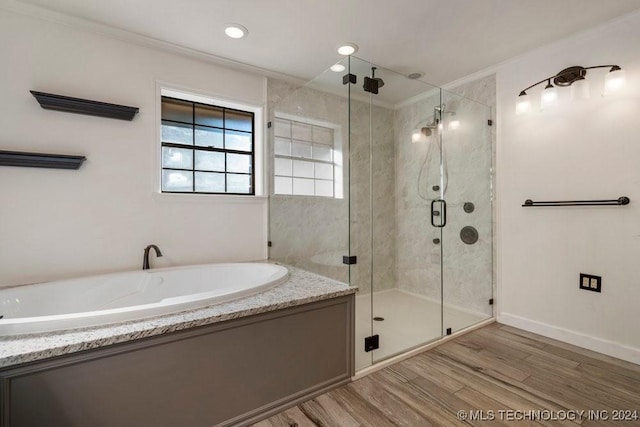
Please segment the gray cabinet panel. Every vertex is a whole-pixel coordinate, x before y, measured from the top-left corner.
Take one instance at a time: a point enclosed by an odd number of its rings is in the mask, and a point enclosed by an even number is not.
[[[2,392],[2,427],[51,426],[191,426],[238,425],[332,386],[348,381],[353,372],[353,295],[269,313],[84,352],[8,369],[1,371]]]

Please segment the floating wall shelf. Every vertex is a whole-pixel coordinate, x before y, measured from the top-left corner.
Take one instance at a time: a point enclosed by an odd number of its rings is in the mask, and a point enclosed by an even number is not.
[[[131,121],[138,112],[139,108],[101,102],[46,93],[34,91],[30,91],[39,103],[42,108],[46,109],[67,112],[118,119]]]
[[[53,154],[33,153],[24,152],[6,151],[0,150],[0,166],[36,167],[41,168],[70,169],[79,169],[82,164],[87,158],[83,156],[77,156]]]

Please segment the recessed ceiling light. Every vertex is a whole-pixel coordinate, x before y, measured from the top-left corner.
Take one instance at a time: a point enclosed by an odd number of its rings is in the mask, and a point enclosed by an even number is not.
[[[344,71],[346,67],[343,64],[337,63],[330,67],[330,70],[334,72],[340,72]]]
[[[228,37],[236,39],[245,38],[248,33],[248,32],[247,28],[239,24],[229,24],[225,25],[225,32]]]
[[[341,55],[348,56],[353,54],[358,51],[358,47],[356,44],[352,43],[345,43],[339,47],[337,52]]]

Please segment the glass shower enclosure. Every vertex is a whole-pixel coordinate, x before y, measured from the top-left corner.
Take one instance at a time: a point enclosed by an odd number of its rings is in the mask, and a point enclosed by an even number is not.
[[[358,286],[356,301],[356,370],[362,369],[492,317],[493,277],[492,182],[492,141],[490,127],[491,110],[486,105],[354,57],[347,57],[339,63],[346,68],[342,72],[327,71],[301,88],[274,81],[269,82],[270,116],[269,148],[271,187],[269,205],[270,259]]]

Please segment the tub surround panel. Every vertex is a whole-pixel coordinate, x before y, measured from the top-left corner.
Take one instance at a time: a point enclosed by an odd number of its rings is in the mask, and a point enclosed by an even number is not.
[[[105,346],[137,339],[155,336],[167,333],[249,316],[355,293],[357,288],[290,266],[286,266],[289,270],[289,280],[283,284],[262,293],[225,303],[165,316],[108,326],[63,332],[11,337],[0,337],[0,368]]]
[[[245,426],[305,399],[347,382],[353,373],[353,295],[333,299],[155,337],[12,368],[0,370],[0,427],[92,425],[136,426]]]

